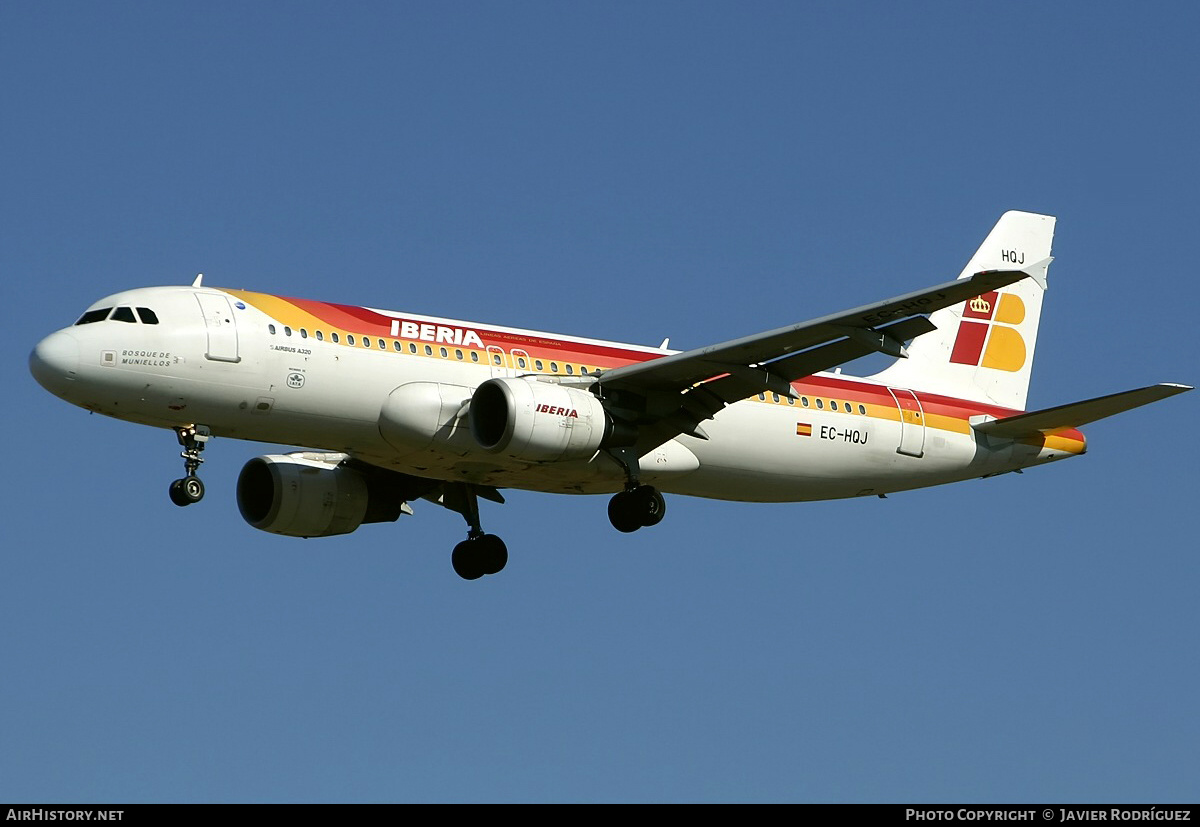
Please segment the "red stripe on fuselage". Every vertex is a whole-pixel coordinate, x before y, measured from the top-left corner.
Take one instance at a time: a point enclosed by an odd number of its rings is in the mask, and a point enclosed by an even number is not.
[[[658,354],[612,345],[561,340],[533,332],[497,330],[484,325],[460,320],[386,315],[366,308],[281,296],[279,298],[341,330],[362,335],[392,337],[391,328],[393,321],[413,321],[419,324],[429,324],[475,331],[487,345],[496,345],[506,350],[523,349],[538,358],[553,358],[570,361],[572,356],[578,356],[573,361],[584,361],[611,369],[625,364],[657,358]],[[557,351],[553,356],[533,351],[546,349]]]

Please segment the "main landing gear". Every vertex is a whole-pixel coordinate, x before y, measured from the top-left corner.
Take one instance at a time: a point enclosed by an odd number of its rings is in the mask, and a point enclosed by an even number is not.
[[[452,553],[452,566],[459,576],[467,580],[475,580],[487,574],[496,574],[504,568],[509,557],[505,543],[498,536],[474,531],[469,533],[468,539],[457,544]]]
[[[498,536],[485,533],[481,527],[478,509],[478,499],[475,489],[468,483],[447,484],[443,497],[444,504],[463,515],[469,526],[468,538],[455,546],[451,560],[455,572],[465,580],[474,580],[486,575],[499,573],[508,562],[508,552],[505,544]]]
[[[609,454],[624,470],[626,478],[625,489],[612,497],[608,507],[608,513],[611,524],[618,530],[625,533],[633,532],[642,527],[649,527],[658,524],[665,517],[666,503],[661,493],[652,486],[639,484],[640,468],[636,452],[630,448],[609,448]]]
[[[635,531],[640,528],[653,526],[659,523],[665,515],[666,503],[661,493],[651,485],[635,485],[613,496],[609,502],[608,513],[610,521],[617,530],[627,533]]]
[[[180,456],[184,459],[186,476],[171,483],[169,489],[169,495],[172,502],[178,506],[185,506],[198,502],[203,498],[205,490],[202,482],[196,473],[203,460],[201,453],[211,436],[210,430],[206,426],[198,425],[188,427],[174,428],[180,444],[184,449]]]

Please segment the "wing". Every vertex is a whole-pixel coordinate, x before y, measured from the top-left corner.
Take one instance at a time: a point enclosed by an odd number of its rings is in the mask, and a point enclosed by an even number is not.
[[[637,450],[646,451],[682,433],[706,439],[700,424],[731,403],[767,390],[794,397],[790,382],[877,351],[900,357],[905,355],[903,343],[936,328],[924,315],[1000,288],[1044,270],[1045,261],[1024,270],[992,270],[905,295],[806,322],[607,371],[599,376],[600,392],[612,413],[638,426]]]

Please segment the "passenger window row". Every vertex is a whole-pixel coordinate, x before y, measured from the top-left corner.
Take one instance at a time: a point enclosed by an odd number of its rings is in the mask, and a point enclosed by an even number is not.
[[[855,407],[850,402],[835,400],[827,400],[820,398],[814,398],[810,401],[809,396],[800,396],[799,401],[800,405],[805,408],[814,407],[819,410],[824,410],[827,403],[829,410],[837,412],[855,413]],[[772,392],[770,396],[770,402],[780,405],[784,399],[780,394]],[[864,404],[857,404],[857,413],[864,416],[866,412]],[[786,404],[792,406],[796,405],[796,398],[786,397]],[[767,401],[769,395],[764,392],[758,394],[759,401]]]
[[[303,339],[313,338],[318,341],[357,346],[385,351],[389,349],[388,340],[353,334],[342,335],[335,331],[326,335],[323,330],[317,329],[311,333],[305,328],[293,329],[289,326],[278,327],[271,322],[267,327],[270,335],[298,336]],[[483,362],[479,349],[436,347],[411,341],[391,340],[390,350],[401,353],[407,352],[413,355],[438,356],[445,359],[453,357],[456,361],[469,361],[473,363]],[[594,372],[599,372],[598,368],[568,363],[530,358],[513,352],[511,365],[518,370],[531,370],[556,374],[563,372],[567,375],[589,375]],[[492,364],[499,366],[504,364],[502,353],[493,351],[489,353]]]

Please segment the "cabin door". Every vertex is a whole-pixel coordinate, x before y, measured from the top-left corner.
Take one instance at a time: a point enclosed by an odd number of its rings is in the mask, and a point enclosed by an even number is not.
[[[227,297],[221,294],[197,293],[196,297],[200,305],[204,317],[208,342],[206,357],[211,360],[236,363],[240,361],[237,332],[234,314]]]
[[[896,452],[910,456],[922,457],[925,435],[925,428],[923,411],[919,400],[911,390],[888,388],[898,407],[901,425],[899,445]]]

